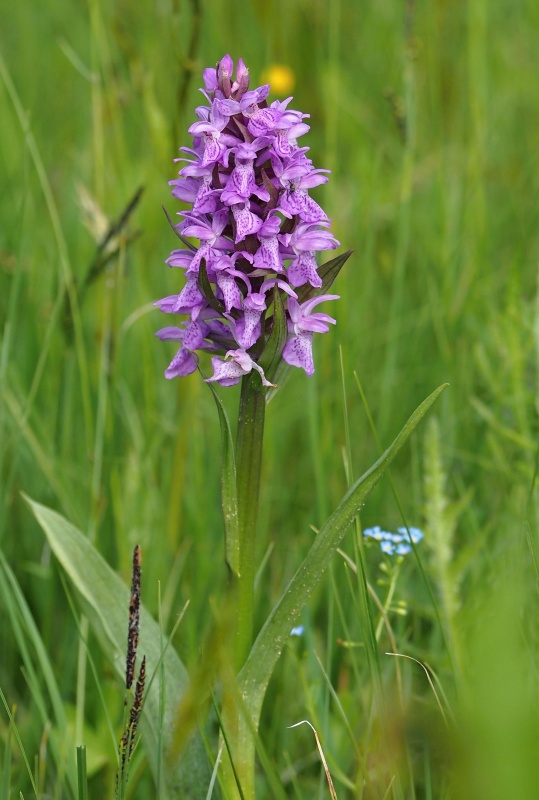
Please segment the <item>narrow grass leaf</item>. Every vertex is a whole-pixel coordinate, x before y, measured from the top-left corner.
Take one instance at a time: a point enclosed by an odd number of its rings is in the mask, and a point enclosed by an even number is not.
[[[10,720],[7,732],[5,736],[4,754],[2,776],[2,783],[0,796],[1,800],[9,800],[10,790],[11,763],[12,759],[11,739],[14,725],[13,720]]]
[[[61,694],[47,650],[20,586],[2,551],[0,549],[0,595],[12,628],[24,666],[23,672],[43,726],[47,725],[50,718],[49,703],[52,710],[55,725],[51,737],[51,747],[56,763],[62,771],[67,767],[67,779],[72,790],[75,790],[75,775],[72,766],[72,759],[67,760],[66,755],[71,743],[68,733],[66,716]]]
[[[25,766],[36,800],[39,800],[37,788],[29,762],[19,731],[15,722],[14,714],[11,710],[1,688],[0,689],[0,698],[8,716],[11,730],[13,731],[19,747]],[[22,798],[22,793],[19,794]]]
[[[444,722],[447,727],[449,726],[449,722],[437,692],[433,681],[431,677],[430,670],[424,663],[417,659],[406,654],[390,652],[386,652],[385,655],[392,656],[398,658],[405,658],[421,666],[424,671],[435,698],[437,704]]]
[[[337,800],[337,795],[333,783],[329,769],[317,731],[311,723],[307,720],[303,720],[289,727],[290,728],[294,728],[306,723],[312,730],[314,734],[318,750],[324,769],[332,800]]]

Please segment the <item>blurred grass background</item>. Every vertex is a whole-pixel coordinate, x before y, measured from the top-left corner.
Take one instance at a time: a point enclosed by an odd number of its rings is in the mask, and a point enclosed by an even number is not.
[[[353,573],[337,560],[305,614],[306,634],[285,652],[271,687],[260,735],[289,797],[327,797],[327,790],[310,731],[285,727],[307,716],[319,731],[340,798],[536,798],[539,792],[537,667],[537,274],[539,6],[530,0],[437,0],[378,2],[282,0],[228,5],[207,2],[91,0],[87,3],[12,4],[4,10],[1,35],[0,150],[4,189],[0,196],[0,440],[1,444],[0,545],[26,600],[51,662],[68,721],[81,701],[77,672],[78,632],[56,568],[20,491],[58,510],[83,529],[127,580],[133,545],[143,547],[145,601],[155,612],[159,580],[167,630],[188,598],[191,605],[174,642],[189,666],[213,620],[207,598],[218,604],[225,583],[219,498],[219,430],[213,400],[197,374],[171,383],[162,377],[169,353],[152,333],[164,323],[151,301],[179,291],[179,275],[162,264],[176,242],[160,207],[177,210],[168,190],[179,145],[187,144],[203,70],[227,52],[246,61],[255,86],[275,64],[288,68],[295,82],[293,108],[311,113],[308,143],[316,166],[332,169],[331,181],[316,194],[332,218],[335,235],[356,252],[336,281],[338,327],[316,343],[317,372],[310,381],[298,369],[268,407],[259,558],[272,549],[260,581],[259,624],[296,568],[314,533],[346,490],[346,469],[359,476],[379,454],[358,385],[363,390],[382,444],[387,445],[419,402],[442,381],[451,383],[435,410],[436,420],[423,427],[391,472],[398,504],[387,479],[368,501],[361,523],[393,529],[405,520],[426,530],[420,553],[440,606],[449,652],[414,558],[397,568],[369,548],[369,580],[384,601],[388,581],[395,586],[388,614],[398,651],[430,664],[458,722],[447,733],[434,695],[420,666],[380,655],[392,748],[382,749],[375,690],[365,661]],[[0,621],[0,685],[15,715],[30,762],[40,752],[43,791],[54,797],[72,797],[62,768],[47,749],[46,719],[52,716],[42,670],[4,574]],[[87,681],[84,736],[91,753],[93,797],[110,796],[116,757],[92,680]],[[107,267],[85,288],[100,235],[121,215],[139,186],[143,198],[112,247]],[[13,789],[30,795],[27,775],[3,714],[0,732]],[[121,699],[109,665],[91,645],[113,720],[121,719]],[[141,751],[131,797],[154,796]],[[221,393],[233,418],[238,396],[234,389]],[[273,797],[261,770],[260,797]],[[346,457],[346,420],[350,429],[351,464]],[[379,652],[392,648],[383,630]],[[390,776],[401,774],[400,795]],[[354,556],[352,531],[346,549]]]

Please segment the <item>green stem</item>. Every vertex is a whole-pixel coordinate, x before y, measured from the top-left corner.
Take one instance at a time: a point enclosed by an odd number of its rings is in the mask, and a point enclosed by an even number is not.
[[[265,411],[265,393],[257,376],[243,377],[239,410],[236,450],[236,474],[238,517],[239,559],[239,574],[230,573],[230,593],[234,617],[232,625],[232,661],[235,674],[239,673],[250,652],[253,640],[254,598],[254,583],[256,572],[256,536]],[[234,769],[225,762],[223,775],[227,797],[251,800],[254,796],[254,760],[255,756],[254,733],[246,721],[241,699],[234,690],[226,693],[223,705],[223,721]],[[241,794],[237,788],[237,781],[241,786]]]
[[[237,673],[241,669],[250,651],[253,637],[254,593],[254,582],[256,571],[256,533],[265,412],[265,396],[258,378],[247,376],[243,378],[239,411],[236,451],[239,552],[239,575],[231,578],[234,589],[236,604],[236,622],[234,656],[234,665]]]

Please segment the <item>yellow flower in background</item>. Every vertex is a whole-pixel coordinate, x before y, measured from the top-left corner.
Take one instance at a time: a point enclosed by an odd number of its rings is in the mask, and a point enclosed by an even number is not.
[[[292,69],[288,66],[280,64],[273,64],[264,71],[261,77],[262,83],[269,83],[273,94],[280,95],[287,95],[293,90],[295,83],[295,75]]]

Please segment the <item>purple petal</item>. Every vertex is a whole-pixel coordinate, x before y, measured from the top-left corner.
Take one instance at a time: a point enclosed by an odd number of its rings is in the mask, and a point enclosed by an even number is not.
[[[182,345],[165,371],[165,377],[169,379],[186,376],[192,373],[196,370],[198,362],[198,356],[192,353]]]
[[[237,114],[241,111],[240,103],[234,100],[228,99],[219,99],[215,101],[217,104],[221,113],[229,118]]]
[[[249,85],[249,71],[246,67],[241,57],[238,61],[236,71],[236,80],[233,85],[232,89],[235,94],[236,99],[240,100],[244,96],[248,89]]]
[[[314,364],[312,354],[312,333],[306,332],[291,338],[287,341],[283,350],[283,357],[286,362],[291,365],[303,368],[309,377],[314,373]]]
[[[175,313],[174,309],[177,303],[178,295],[171,295],[157,301],[153,305],[157,307],[161,311],[165,313]]]
[[[190,310],[198,306],[202,306],[206,304],[205,300],[198,288],[198,277],[196,274],[188,277],[186,284],[178,296],[174,309],[174,313],[187,313],[189,312],[180,309],[186,309]]]
[[[208,330],[208,326],[204,323],[200,323],[195,320],[189,320],[186,325],[183,339],[183,343],[186,348],[190,350],[194,350],[202,348],[204,344],[204,337]]]
[[[172,194],[173,196],[182,201],[192,203],[196,198],[199,187],[199,183],[197,179],[192,177],[188,177],[184,178],[179,178],[169,182],[169,185],[173,185]]]
[[[279,208],[287,212],[292,215],[296,215],[306,222],[313,223],[327,221],[328,217],[320,206],[308,195],[306,190],[298,188],[295,191],[289,190],[283,194],[279,202]]]
[[[221,290],[227,313],[232,307],[240,309],[242,305],[242,295],[233,277],[223,272],[218,272],[216,280],[218,285]]]
[[[301,305],[303,316],[307,316],[311,314],[312,309],[322,302],[333,300],[340,299],[340,296],[334,295],[327,294],[323,295],[320,295],[307,301]]]
[[[215,68],[206,68],[203,72],[203,78],[206,90],[209,92],[217,90],[217,76]]]
[[[260,320],[262,311],[256,310],[252,310],[245,308],[243,316],[238,319],[235,324],[235,332],[237,340],[243,349],[247,350],[253,346],[259,338],[261,334],[261,324]]]
[[[252,212],[249,209],[247,204],[243,206],[239,204],[232,206],[232,210],[236,224],[236,235],[235,242],[237,243],[245,239],[249,234],[256,233],[262,225],[262,220]]]
[[[282,258],[280,252],[277,236],[265,237],[260,238],[260,246],[254,255],[254,259],[253,264],[256,269],[266,269],[278,272],[283,272],[283,267]]]
[[[187,250],[173,250],[166,262],[166,264],[171,267],[180,267],[186,269],[190,268],[194,255],[193,251]]]
[[[287,272],[288,278],[293,287],[297,287],[301,286],[308,282],[314,287],[319,288],[322,286],[322,278],[318,275],[316,262],[314,258],[314,252],[301,253],[290,265]]]
[[[156,336],[161,340],[169,340],[182,341],[184,336],[184,330],[176,326],[169,326],[159,330],[155,332],[155,336]]]
[[[231,386],[237,384],[242,376],[246,374],[239,364],[234,361],[225,361],[219,357],[212,357],[212,365],[214,372],[211,378],[206,379],[206,382],[217,382],[223,386]]]

